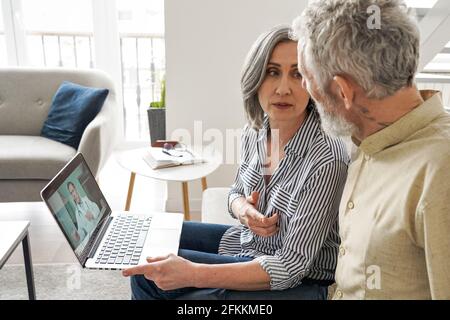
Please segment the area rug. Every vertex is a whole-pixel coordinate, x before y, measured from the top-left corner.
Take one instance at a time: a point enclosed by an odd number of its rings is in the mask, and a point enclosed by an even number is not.
[[[131,296],[129,279],[123,277],[119,271],[111,271],[89,270],[83,269],[77,264],[39,264],[33,266],[36,291],[36,298],[42,300],[129,300]],[[28,295],[24,265],[5,265],[0,271],[0,300],[17,300],[28,299]]]

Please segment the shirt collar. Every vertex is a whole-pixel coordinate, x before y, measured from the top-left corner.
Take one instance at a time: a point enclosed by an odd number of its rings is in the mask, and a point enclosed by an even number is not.
[[[423,128],[439,116],[445,112],[441,98],[440,91],[424,90],[420,92],[425,101],[425,102],[383,130],[379,131],[363,140],[359,146],[359,147],[366,155],[373,155],[391,146],[398,144],[406,139],[414,133]]]
[[[286,145],[284,149],[286,154],[295,154],[299,156],[303,156],[308,150],[317,135],[317,132],[321,130],[320,125],[320,120],[319,116],[317,112],[314,108],[308,108],[308,113],[303,123],[300,127],[296,133],[289,141]],[[263,124],[261,128],[258,133],[258,141],[263,141],[267,138],[267,134],[270,129],[269,117],[265,115],[263,120]]]

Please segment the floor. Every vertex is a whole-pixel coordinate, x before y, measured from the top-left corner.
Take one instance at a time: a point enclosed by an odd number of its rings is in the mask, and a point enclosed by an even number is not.
[[[0,220],[28,220],[31,222],[30,231],[30,236],[33,264],[61,263],[73,263],[77,261],[72,251],[57,225],[43,203],[0,203]],[[100,186],[112,210],[124,210],[130,174],[117,163],[114,154],[107,163],[101,173],[99,179]],[[136,178],[135,185],[131,207],[130,211],[148,212],[153,210],[160,211],[164,211],[165,201],[167,189],[165,183],[151,179],[137,176]],[[22,248],[20,246],[12,255],[7,264],[23,264]],[[199,220],[200,216],[199,212],[191,212],[191,220]]]
[[[129,300],[131,296],[130,280],[122,276],[120,271],[107,271],[82,269],[80,265],[71,263],[69,264],[35,264],[33,269],[36,292],[36,298],[39,300]],[[0,300],[28,300],[28,294],[24,266],[22,265],[6,265],[0,272]]]

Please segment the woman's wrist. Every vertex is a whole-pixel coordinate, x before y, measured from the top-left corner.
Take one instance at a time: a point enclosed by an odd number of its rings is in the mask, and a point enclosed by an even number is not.
[[[239,197],[234,200],[232,204],[232,211],[234,216],[237,220],[241,221],[241,212],[246,202],[244,197]]]
[[[192,269],[191,278],[192,280],[191,287],[198,288],[202,288],[202,279],[203,271],[202,264],[191,262],[192,264]]]

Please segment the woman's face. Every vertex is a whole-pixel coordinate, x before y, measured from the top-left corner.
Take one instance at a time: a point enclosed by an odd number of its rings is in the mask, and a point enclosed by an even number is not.
[[[293,41],[280,42],[274,49],[266,69],[266,76],[261,86],[258,91],[258,98],[264,112],[268,115],[269,119],[279,121],[290,121],[302,118],[310,98],[308,93],[302,86],[302,77],[298,70],[297,53],[297,43]]]

